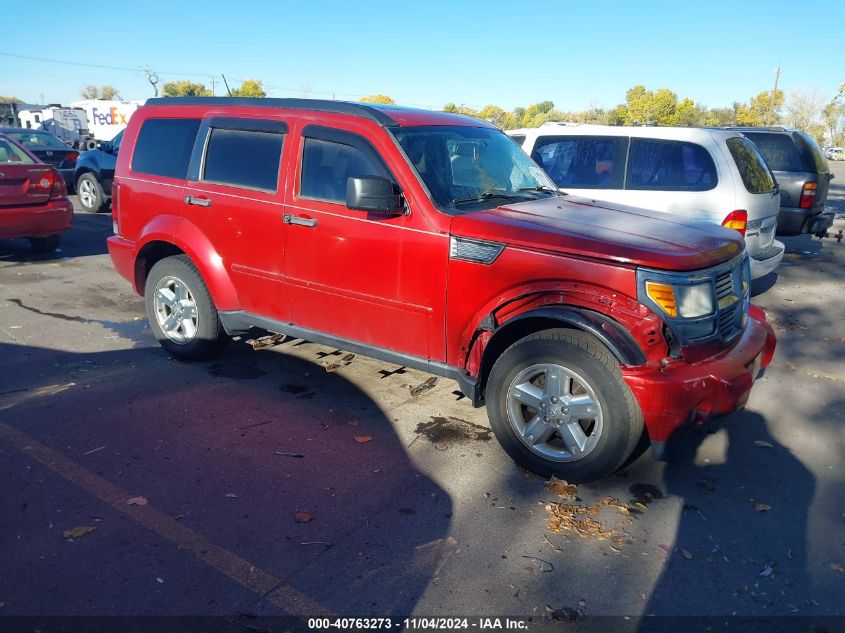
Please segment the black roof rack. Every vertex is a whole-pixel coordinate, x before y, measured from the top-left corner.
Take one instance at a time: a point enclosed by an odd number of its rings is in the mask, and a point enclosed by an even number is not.
[[[376,108],[363,103],[315,99],[276,98],[232,97],[161,97],[148,99],[144,105],[174,106],[185,105],[183,106],[200,105],[208,106],[217,105],[260,107],[282,109],[300,109],[342,114],[347,114],[369,119],[385,127],[393,127],[398,126],[397,122],[387,114]]]

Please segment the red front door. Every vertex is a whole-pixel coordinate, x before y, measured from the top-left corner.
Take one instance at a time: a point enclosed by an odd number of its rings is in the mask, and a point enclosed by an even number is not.
[[[444,316],[449,236],[432,229],[411,199],[407,215],[391,216],[348,209],[345,204],[346,181],[349,176],[377,175],[393,179],[405,192],[407,183],[389,153],[389,140],[367,134],[367,129],[351,123],[328,128],[299,122],[291,148],[295,153],[294,174],[287,186],[286,208],[290,216],[285,239],[285,269],[292,321],[299,326],[362,343],[436,361],[445,361]]]

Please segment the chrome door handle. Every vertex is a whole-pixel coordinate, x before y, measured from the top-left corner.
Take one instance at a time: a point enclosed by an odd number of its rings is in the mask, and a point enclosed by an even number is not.
[[[198,198],[191,196],[185,196],[184,200],[186,204],[205,207],[210,207],[212,204],[212,200],[205,198]]]
[[[288,214],[283,215],[283,223],[291,225],[299,225],[313,228],[317,226],[317,219],[304,218]]]

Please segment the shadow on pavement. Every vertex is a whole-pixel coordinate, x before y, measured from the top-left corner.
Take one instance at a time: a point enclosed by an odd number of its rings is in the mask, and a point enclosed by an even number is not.
[[[446,537],[452,514],[451,499],[439,486],[416,469],[379,406],[339,373],[328,374],[317,363],[284,354],[235,348],[217,362],[191,364],[173,361],[159,348],[80,354],[0,343],[0,373],[6,377],[0,392],[0,421],[77,463],[84,470],[131,495],[143,495],[154,509],[241,558],[335,614],[409,614],[454,542]],[[163,535],[148,531],[91,494],[31,459],[16,447],[0,442],[5,482],[0,501],[0,542],[13,543],[0,558],[0,577],[17,579],[3,592],[4,614],[104,615],[247,614],[270,615],[285,612],[203,564]],[[62,529],[93,524],[98,530],[74,542],[61,538]]]
[[[709,434],[703,431],[689,431],[675,439],[673,460],[664,468],[663,487],[665,494],[680,498],[684,504],[673,545],[665,546],[666,562],[644,611],[648,615],[678,615],[678,606],[683,605],[683,615],[753,614],[758,615],[788,615],[812,612],[812,591],[807,570],[807,520],[809,507],[814,498],[815,478],[790,451],[774,439],[764,418],[754,412],[742,411],[730,417],[712,439],[725,444],[724,459],[702,457],[699,449]]]

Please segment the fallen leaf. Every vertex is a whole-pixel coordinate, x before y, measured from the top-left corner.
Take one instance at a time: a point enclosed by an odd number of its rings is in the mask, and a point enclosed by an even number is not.
[[[693,559],[693,555],[687,550],[682,548],[681,552],[684,557],[689,560]]]
[[[767,512],[773,509],[770,505],[758,502],[754,504],[754,509],[758,512]]]
[[[577,493],[577,486],[574,484],[570,484],[566,481],[552,477],[548,485],[551,492],[561,498],[568,498],[575,497]]]
[[[125,504],[132,505],[141,506],[145,506],[148,504],[148,500],[142,496],[134,497],[127,500]]]
[[[574,622],[578,619],[579,615],[578,611],[570,607],[564,607],[560,609],[554,609],[547,604],[546,608],[547,616],[553,621]]]
[[[238,496],[237,494],[233,493],[229,493],[225,494],[226,499],[227,498],[237,498]]]
[[[64,538],[78,538],[86,535],[96,530],[96,527],[80,526],[64,531],[63,534]]]
[[[842,564],[838,563],[831,563],[830,565],[831,569],[832,569],[841,573],[845,573],[845,568]]]
[[[356,435],[352,437],[357,443],[361,444],[369,442],[373,439],[372,436],[368,435]]]
[[[773,448],[772,444],[762,440],[758,440],[754,441],[754,446],[758,447],[769,448]]]
[[[300,512],[295,515],[295,523],[304,523],[312,521],[313,517],[309,514],[304,512]]]

